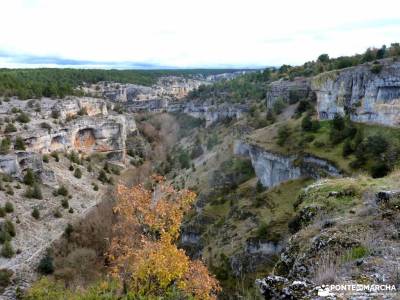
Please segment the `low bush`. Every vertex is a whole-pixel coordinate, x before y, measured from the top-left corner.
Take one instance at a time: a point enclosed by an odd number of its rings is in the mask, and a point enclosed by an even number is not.
[[[34,208],[31,214],[33,218],[35,218],[37,221],[40,217],[40,213],[38,209],[39,208]]]
[[[6,258],[10,258],[14,256],[15,254],[15,253],[12,246],[10,241],[5,241],[2,247],[1,254],[2,256]]]

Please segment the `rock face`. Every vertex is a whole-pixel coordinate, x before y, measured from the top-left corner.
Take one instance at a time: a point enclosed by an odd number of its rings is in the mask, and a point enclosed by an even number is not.
[[[234,154],[245,156],[250,158],[256,174],[261,183],[266,187],[273,187],[283,182],[302,177],[310,177],[318,179],[319,178],[329,176],[340,176],[340,171],[335,167],[326,161],[312,156],[305,156],[300,158],[295,155],[287,156],[270,152],[255,145],[248,144],[239,140],[234,143]]]
[[[264,299],[317,299],[317,288],[313,285],[305,281],[295,281],[291,282],[283,277],[271,275],[263,279],[256,279],[256,286],[258,286],[260,293],[263,295]]]
[[[248,111],[248,107],[246,105],[222,103],[223,104],[212,104],[211,101],[200,102],[188,101],[170,101],[167,99],[154,99],[150,100],[138,100],[127,103],[128,110],[132,112],[141,112],[145,111],[156,112],[161,112],[184,113],[196,118],[204,119],[206,127],[211,125],[217,122],[225,120],[230,118],[235,119],[239,119]]]
[[[223,104],[215,105],[204,103],[199,103],[187,102],[180,108],[181,112],[185,113],[193,117],[197,118],[204,119],[207,127],[214,123],[231,118],[233,119],[237,119],[241,118],[244,113],[248,111],[247,107],[244,105],[234,105],[225,103]]]
[[[294,103],[301,99],[316,99],[318,113],[320,120],[331,119],[337,114],[342,115],[347,113],[353,121],[360,122],[380,124],[390,126],[400,126],[400,62],[394,62],[390,59],[386,60],[382,60],[377,64],[366,64],[341,70],[337,70],[323,73],[309,79],[297,78],[291,81],[287,80],[279,80],[270,84],[266,97],[268,107],[272,107],[275,102],[279,99],[288,103]]]
[[[132,116],[124,115],[113,115],[108,113],[106,100],[84,97],[83,98],[71,97],[59,100],[42,99],[30,108],[27,101],[14,100],[2,106],[0,113],[5,118],[9,116],[11,108],[17,108],[30,114],[31,121],[25,125],[16,123],[16,132],[7,134],[13,145],[18,136],[24,141],[26,151],[12,151],[5,155],[0,155],[0,171],[20,179],[22,173],[28,168],[33,169],[39,175],[43,173],[41,165],[42,160],[41,155],[55,151],[75,151],[87,153],[101,152],[106,154],[109,160],[123,160],[125,156],[125,144],[127,136],[136,132],[136,124]],[[53,120],[54,111],[58,111],[58,118]]]
[[[22,172],[29,168],[33,170],[36,174],[41,175],[43,172],[43,165],[41,156],[34,152],[18,151],[16,153],[5,155],[0,155],[0,172],[19,178],[22,178]]]
[[[28,150],[40,153],[47,153],[55,151],[69,151],[71,150],[82,151],[86,153],[101,152],[115,154],[115,158],[122,159],[125,147],[126,136],[136,130],[136,126],[133,118],[129,118],[121,115],[122,116],[94,117],[85,116],[68,122],[62,126],[50,130],[50,132],[46,130],[33,130],[19,134],[24,140]]]
[[[312,79],[311,86],[312,90],[316,92],[318,114],[320,119],[331,119],[337,114],[341,115],[348,113],[353,121],[379,124],[391,126],[396,126],[400,125],[400,62],[395,62],[389,61],[381,61],[380,65],[372,65],[368,64],[346,69],[339,71],[333,71],[321,74]],[[381,70],[373,72],[375,66],[380,66]]]
[[[311,94],[310,79],[299,78],[292,81],[285,80],[281,80],[273,82],[268,86],[268,90],[266,94],[267,107],[271,108],[275,102],[279,99],[287,103],[292,103],[296,102],[300,99],[308,98]]]
[[[60,100],[52,107],[52,110],[55,110],[59,112],[61,118],[66,119],[64,118],[75,116],[81,111],[90,116],[97,116],[95,115],[107,116],[108,112],[107,110],[107,106],[104,100],[95,98],[83,97],[80,98],[74,97],[73,98]],[[47,109],[47,113],[49,112]]]
[[[106,83],[104,82],[96,85],[98,91],[94,91],[113,101],[122,102],[126,102],[143,101],[164,99],[173,100],[179,100],[185,97],[191,91],[203,84],[210,84],[211,81],[204,78],[190,78],[173,76],[160,77],[157,83],[151,86],[145,86],[133,84],[122,84]]]

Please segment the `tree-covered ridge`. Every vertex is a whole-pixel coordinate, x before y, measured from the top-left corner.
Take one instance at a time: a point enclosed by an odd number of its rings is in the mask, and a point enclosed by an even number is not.
[[[279,68],[273,67],[267,68],[263,71],[244,75],[228,81],[221,81],[212,85],[202,86],[198,89],[193,91],[189,94],[189,99],[212,100],[218,103],[224,102],[243,103],[264,99],[268,83],[281,79],[286,79],[291,80],[297,77],[307,77],[314,76],[327,71],[336,70],[359,65],[365,63],[387,58],[397,59],[400,55],[400,43],[393,43],[388,48],[384,45],[380,48],[369,48],[362,54],[356,54],[352,56],[343,56],[335,58],[330,58],[328,54],[322,54],[314,61],[307,62],[302,65],[298,66],[283,65]],[[380,65],[375,65],[377,72]]]
[[[335,58],[330,58],[328,54],[322,54],[314,61],[307,62],[300,66],[283,65],[279,68],[267,68],[264,72],[264,78],[275,80],[283,78],[288,79],[292,79],[295,77],[305,77],[314,76],[323,72],[341,69],[356,66],[365,63],[386,58],[396,58],[400,56],[400,43],[392,43],[388,48],[385,44],[380,48],[369,48],[362,54],[357,54],[350,56],[342,56]]]
[[[260,100],[264,98],[266,90],[265,82],[269,79],[264,77],[265,71],[263,73],[257,72],[244,75],[231,80],[225,80],[217,82],[212,85],[202,85],[196,90],[191,91],[188,96],[189,99],[197,99],[204,100],[211,99],[217,103],[219,103],[227,101],[237,103],[244,103],[250,100]]]
[[[151,85],[155,83],[159,77],[168,75],[185,76],[190,76],[198,74],[205,76],[237,71],[232,69],[196,69],[174,70],[113,70],[91,69],[68,69],[46,68],[38,69],[0,69],[0,96],[10,97],[17,96],[21,99],[38,98],[43,96],[48,97],[57,97],[61,98],[67,95],[79,94],[80,93],[76,88],[84,83],[96,83],[100,81],[110,81],[122,83],[128,83],[144,85]]]

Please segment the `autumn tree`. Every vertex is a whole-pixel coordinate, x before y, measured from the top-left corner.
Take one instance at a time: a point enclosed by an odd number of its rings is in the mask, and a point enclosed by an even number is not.
[[[193,192],[187,190],[177,191],[170,185],[165,183],[162,177],[154,177],[155,187],[150,190],[141,185],[130,188],[121,185],[117,186],[117,201],[114,211],[118,219],[114,227],[114,234],[107,257],[111,263],[110,273],[122,282],[125,293],[132,293],[147,296],[162,296],[172,288],[178,289],[184,294],[201,300],[216,299],[216,293],[221,290],[216,279],[210,275],[205,265],[199,260],[191,261],[182,249],[178,249],[175,243],[179,236],[180,227],[184,215],[190,208],[196,196]]]

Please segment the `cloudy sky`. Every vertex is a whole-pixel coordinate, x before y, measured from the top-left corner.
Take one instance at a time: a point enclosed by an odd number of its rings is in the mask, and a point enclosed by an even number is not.
[[[331,1],[317,0],[282,0],[276,1],[258,0],[128,0],[0,0],[0,67],[19,67],[58,66],[124,68],[191,67],[250,67],[277,66],[283,64],[298,64],[314,59],[321,53],[327,53],[331,56],[349,55],[362,52],[365,48],[400,41],[400,1],[342,0]]]

